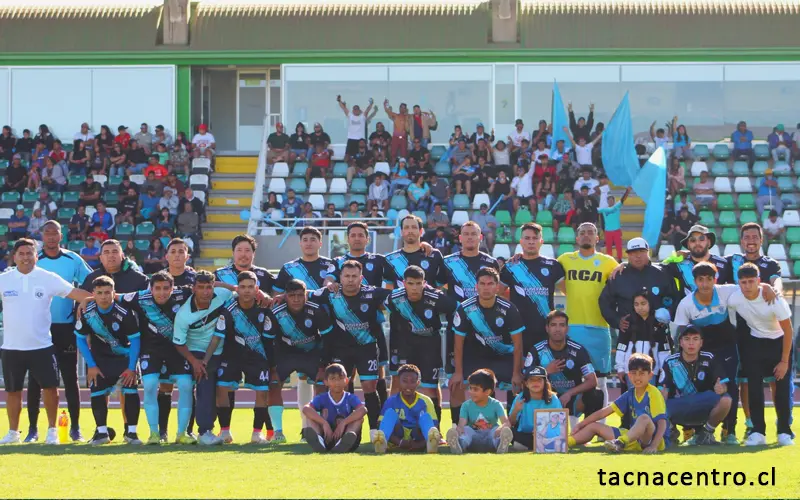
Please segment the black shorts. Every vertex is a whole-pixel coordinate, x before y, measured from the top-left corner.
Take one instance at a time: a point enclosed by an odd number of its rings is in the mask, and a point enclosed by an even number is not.
[[[217,371],[217,385],[228,387],[234,390],[238,390],[240,381],[244,378],[244,387],[258,391],[269,391],[270,369],[269,364],[266,359],[262,360],[246,360],[230,359],[223,359]]]
[[[350,345],[336,346],[331,348],[330,363],[341,363],[345,368],[348,374],[352,377],[357,369],[360,381],[378,380],[379,350],[377,343],[363,345]]]
[[[58,355],[65,354],[77,355],[77,347],[75,333],[74,323],[52,323],[50,330],[57,357]]]
[[[453,176],[453,180],[454,182],[458,181],[463,182],[469,181],[471,180],[471,176],[466,174],[455,174],[457,175]]]
[[[320,177],[324,178],[325,174],[324,172],[324,168],[319,166],[309,166],[310,172],[310,178],[316,178]]]
[[[513,356],[484,356],[470,355],[465,353],[463,359],[462,365],[463,369],[463,379],[466,385],[470,374],[479,369],[489,369],[493,371],[496,377],[498,390],[507,390],[511,389],[511,382],[513,374]]]
[[[123,372],[127,370],[129,361],[126,355],[116,357],[94,357],[97,367],[103,375],[98,377],[96,382],[88,385],[92,397],[109,394],[113,392],[118,381]],[[129,393],[136,392],[139,382],[138,377],[134,384],[123,388],[122,393]]]
[[[276,347],[276,352],[275,357],[277,361],[276,367],[278,378],[278,383],[282,384],[288,381],[292,373],[297,373],[300,377],[304,376],[308,377],[311,381],[315,380],[320,367],[322,365],[321,360],[322,351],[319,349],[314,349],[310,351],[306,351],[286,346]]]
[[[448,325],[445,331],[446,342],[445,343],[445,374],[453,374],[455,370],[454,351],[454,332],[451,324]]]
[[[177,366],[181,367],[184,363],[189,364],[183,356],[179,354],[175,348],[171,346],[154,346],[151,348],[145,348],[140,355],[140,367],[142,376],[154,374],[158,374],[160,383],[171,383],[170,374],[170,366]],[[192,373],[190,365],[188,374]]]
[[[346,149],[345,154],[350,157],[351,157],[358,153],[359,149],[359,144],[360,140],[356,139],[348,139],[346,145]]]
[[[3,374],[6,392],[19,392],[23,390],[26,372],[36,380],[42,389],[49,389],[59,386],[59,374],[55,346],[50,346],[45,348],[27,351],[13,350],[4,350],[0,352],[3,368]]]
[[[382,329],[376,336],[378,346],[379,354],[378,360],[380,366],[388,366],[390,357],[389,354],[389,348],[388,343],[389,341],[384,334]]]
[[[176,351],[177,356],[169,356],[167,359],[167,375],[161,380],[164,382],[174,382],[176,376],[187,375],[191,377],[194,377],[193,369],[189,361]]]
[[[417,366],[421,372],[421,387],[426,388],[437,388],[439,385],[439,376],[442,371],[442,356],[441,337],[438,335],[427,337],[411,335],[411,337],[392,351],[392,364],[395,368],[391,375],[396,375],[399,367],[405,364],[412,364]]]

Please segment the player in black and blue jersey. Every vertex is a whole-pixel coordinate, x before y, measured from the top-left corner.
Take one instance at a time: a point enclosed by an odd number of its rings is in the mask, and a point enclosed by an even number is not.
[[[322,236],[319,230],[314,227],[306,226],[300,232],[300,246],[302,257],[283,264],[273,287],[277,293],[283,293],[287,282],[292,279],[298,279],[304,282],[308,290],[316,290],[323,287],[326,283],[335,279],[336,266],[333,260],[319,255],[322,244]]]
[[[344,365],[350,375],[357,369],[360,378],[371,429],[376,429],[380,410],[380,401],[376,391],[378,372],[378,351],[377,340],[374,334],[379,328],[378,314],[391,290],[362,285],[362,265],[356,261],[346,261],[342,266],[340,277],[341,286],[338,292],[332,292],[326,288],[319,289],[312,296],[313,301],[329,308],[334,327],[332,331],[324,337],[323,344],[326,360]]]
[[[428,285],[425,279],[425,272],[418,266],[409,266],[404,273],[404,286],[393,291],[387,302],[387,306],[391,313],[390,320],[390,339],[402,339],[402,342],[393,341],[391,352],[392,362],[400,366],[410,364],[416,365],[421,371],[420,392],[431,398],[436,412],[437,422],[441,419],[441,393],[439,385],[439,377],[443,367],[441,339],[441,314],[451,318],[458,304],[442,292]],[[396,376],[392,384],[392,393],[396,394],[401,390]]]
[[[317,395],[324,391],[323,372],[326,362],[323,358],[322,336],[332,332],[331,318],[323,307],[307,299],[308,293],[304,282],[294,279],[287,282],[283,303],[273,308],[271,312],[272,329],[271,333],[274,338],[275,364],[271,381],[268,412],[276,428],[276,434],[282,430],[283,401],[282,390],[284,383],[288,382],[292,373],[297,373],[301,381],[298,385],[303,386],[303,380],[314,385]],[[310,400],[300,402],[302,391],[298,388],[298,403],[301,408]],[[301,415],[304,429],[307,424],[305,415]]]
[[[89,304],[82,318],[76,322],[75,327],[78,348],[87,364],[87,383],[91,393],[91,405],[97,428],[91,441],[94,446],[108,443],[111,439],[107,425],[108,404],[107,397],[113,390],[118,381],[122,381],[123,387],[122,391],[126,400],[125,408],[127,427],[124,437],[125,442],[131,444],[142,444],[138,437],[136,428],[140,410],[140,401],[138,392],[137,365],[140,348],[140,335],[135,316],[131,311],[114,302],[114,281],[105,275],[93,279],[92,285],[95,302]],[[91,337],[91,349],[88,345]]]
[[[404,217],[400,222],[403,247],[386,255],[386,262],[384,278],[384,282],[388,287],[398,288],[403,286],[404,273],[408,266],[414,265],[423,269],[430,283],[434,285],[438,281],[443,263],[443,258],[440,252],[435,249],[428,250],[421,239],[424,232],[422,220],[418,217],[410,214]]]
[[[454,344],[454,371],[450,380],[450,406],[453,423],[457,425],[460,414],[460,408],[465,399],[465,388],[463,382],[468,375],[481,368],[488,368],[494,372],[500,389],[520,391],[522,383],[522,339],[525,328],[517,308],[509,302],[497,296],[499,285],[499,273],[493,267],[484,267],[477,272],[477,295],[465,300],[460,304],[453,317],[452,325],[455,337]]]
[[[182,238],[174,238],[167,244],[165,257],[168,265],[166,270],[173,278],[175,287],[191,286],[195,283],[196,272],[193,268],[187,265],[188,260],[190,256],[188,244]]]
[[[270,364],[274,363],[272,335],[272,321],[269,316],[269,308],[261,307],[256,303],[258,291],[258,279],[253,271],[244,271],[238,274],[237,294],[226,301],[217,321],[215,332],[209,349],[213,350],[224,339],[224,346],[220,365],[217,375],[216,397],[217,413],[221,430],[218,437],[225,443],[233,443],[233,437],[230,431],[232,408],[230,404],[229,392],[238,390],[240,381],[244,378],[244,387],[256,391],[253,431],[251,443],[262,444],[266,443],[261,431],[267,416],[267,409],[270,373]],[[280,442],[285,442],[285,437],[276,433],[274,439]]]

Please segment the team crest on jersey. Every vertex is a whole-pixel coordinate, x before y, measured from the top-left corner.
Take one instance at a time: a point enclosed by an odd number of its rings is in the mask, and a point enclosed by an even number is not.
[[[456,313],[454,316],[453,321],[453,326],[458,327],[461,325],[461,319],[460,314]]]
[[[224,369],[223,368],[219,368],[217,371],[217,376],[220,377],[223,375],[224,371]]]
[[[550,273],[549,269],[545,268],[542,268],[541,270],[541,274],[546,277],[547,275],[548,277]]]
[[[369,305],[367,304],[361,304],[360,309],[361,311],[365,313],[368,311],[369,307]]]
[[[335,272],[336,268],[334,264],[329,264],[327,268],[327,272],[330,273],[331,273]]]
[[[119,331],[120,327],[119,323],[115,322],[113,322],[112,325],[112,329],[115,331]]]
[[[430,265],[428,261],[426,260],[422,260],[420,265],[421,265],[422,268],[427,270],[428,269]]]
[[[662,305],[667,308],[671,307],[671,306],[673,303],[673,299],[670,297],[664,297],[662,300]]]
[[[272,325],[271,320],[269,317],[266,317],[263,321],[265,331],[266,330],[270,330],[272,329]],[[263,315],[263,312],[259,317],[260,319]],[[261,321],[261,319],[258,320]]]
[[[176,313],[177,313],[180,308],[180,305],[176,304],[172,307],[172,311]]]
[[[502,327],[504,324],[504,319],[500,317],[498,317],[495,322],[498,327]]]
[[[216,326],[217,331],[218,330],[225,330],[226,326],[226,322],[224,316],[221,315],[218,319]]]
[[[322,279],[326,278],[328,274],[328,271],[326,270],[321,270],[319,274]]]
[[[597,259],[593,261],[594,266],[596,267],[600,266],[601,263],[599,259]]]
[[[311,319],[306,319],[304,323],[307,328],[311,328],[313,323]]]
[[[374,264],[372,263],[367,263],[366,265],[366,269],[369,271],[373,271],[374,267]]]
[[[433,316],[433,311],[429,309],[426,309],[424,313],[424,314],[427,319],[431,319]]]
[[[525,359],[524,363],[524,367],[528,367],[532,365],[533,361],[533,357],[532,353],[528,353]]]
[[[124,295],[123,296],[123,300],[127,302],[133,301],[137,294],[137,292],[132,292]]]
[[[660,288],[658,287],[652,287],[652,293],[655,295],[659,295],[660,292]]]
[[[705,377],[705,372],[701,371],[702,372],[698,373],[697,378],[702,381]]]
[[[265,318],[265,317],[264,313],[260,313],[258,317],[258,321],[261,322],[263,322]]]
[[[572,359],[568,359],[566,362],[566,366],[569,370],[570,369],[574,368],[574,362]]]
[[[148,368],[149,364],[150,363],[146,360],[142,360],[140,364],[142,370],[146,370]]]
[[[78,318],[75,324],[75,328],[76,330],[80,330],[82,327],[82,321],[79,319]]]

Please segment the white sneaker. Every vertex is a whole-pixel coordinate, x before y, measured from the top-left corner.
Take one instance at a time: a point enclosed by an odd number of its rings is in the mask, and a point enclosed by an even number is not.
[[[55,428],[49,428],[46,435],[45,444],[50,445],[56,445],[60,444],[58,436],[57,429]]]
[[[778,434],[778,444],[781,446],[791,446],[795,444],[791,435],[790,434],[782,433],[783,434]]]
[[[224,442],[218,436],[214,435],[212,431],[208,431],[199,437],[198,444],[203,445],[220,445]]]
[[[0,440],[0,445],[15,444],[20,443],[21,439],[20,432],[13,430],[9,430],[7,434],[4,438]]]
[[[753,432],[747,438],[744,443],[745,446],[759,446],[766,445],[766,438],[764,434]]]
[[[221,431],[218,437],[222,440],[224,444],[230,444],[233,442],[233,438],[232,433],[228,430],[225,430]]]
[[[513,439],[513,431],[507,427],[502,427],[500,434],[500,441],[497,448],[497,453],[502,454],[507,453],[510,444]]]
[[[372,443],[376,454],[382,454],[386,453],[388,445],[386,438],[383,432],[379,430],[375,430],[372,439]]]
[[[457,428],[453,426],[446,434],[446,440],[452,454],[461,454],[463,451],[458,438],[459,436]]]
[[[438,453],[439,444],[442,437],[438,429],[432,426],[428,433],[426,446],[427,450],[427,453]]]
[[[250,443],[255,444],[268,444],[269,442],[264,436],[262,432],[253,432],[251,436],[251,439]]]

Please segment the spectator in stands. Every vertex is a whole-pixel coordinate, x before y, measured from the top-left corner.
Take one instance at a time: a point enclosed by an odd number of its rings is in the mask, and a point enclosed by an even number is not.
[[[328,150],[331,142],[330,136],[324,131],[321,124],[318,122],[314,124],[313,132],[309,136],[309,149],[306,156],[311,160],[313,155],[317,150],[316,145],[321,144],[323,150]]]
[[[462,137],[458,139],[456,148],[450,153],[449,160],[450,163],[453,168],[458,168],[464,164],[465,159],[469,158],[472,159],[472,153],[467,147],[467,142],[466,138],[462,136]]]
[[[140,127],[140,131],[135,134],[133,138],[143,149],[148,156],[153,151],[152,146],[154,138],[153,134],[149,132],[148,124],[142,123]]]
[[[289,147],[290,147],[289,164],[293,169],[296,162],[305,162],[307,159],[307,155],[309,148],[309,136],[306,131],[305,125],[301,122],[298,122],[295,128],[295,132],[290,136]]]
[[[342,227],[341,217],[342,219],[341,213],[337,212],[334,204],[329,202],[326,206],[326,210],[323,215],[323,218],[330,219],[323,221],[323,227]]]
[[[358,141],[357,150],[348,157],[348,168],[346,174],[346,179],[349,187],[354,177],[367,177],[373,174],[374,161],[372,153],[367,148],[366,139],[362,139]]]
[[[380,151],[384,151],[388,150],[391,143],[391,135],[385,129],[385,125],[381,122],[376,122],[376,130],[369,137],[369,142],[370,148],[377,146]]]
[[[290,188],[287,192],[285,198],[282,203],[282,209],[286,218],[293,218],[300,217],[302,213],[303,201],[301,198],[297,197],[295,191]]]
[[[109,166],[109,175],[112,177],[116,177],[126,175],[131,175],[126,173],[128,162],[127,154],[123,150],[121,144],[115,143],[108,157],[107,162]],[[101,170],[102,171],[106,170],[104,166]]]
[[[91,217],[91,222],[94,226],[94,224],[100,223],[103,231],[110,231],[115,225],[112,215],[106,209],[106,203],[103,201],[98,201],[96,204],[96,211]]]
[[[126,175],[122,177],[122,180],[117,189],[117,193],[120,201],[124,201],[127,196],[128,198],[130,189],[133,189],[138,198],[139,186],[135,183],[131,181],[129,176]]]
[[[309,168],[306,171],[306,182],[310,184],[312,178],[325,178],[329,173],[332,161],[332,155],[330,150],[325,148],[324,143],[320,141],[315,144],[315,150],[311,156],[311,160]]]
[[[144,168],[143,172],[145,176],[149,178],[151,173],[155,174],[155,178],[163,182],[166,178],[168,174],[168,171],[165,166],[159,163],[159,159],[158,155],[153,155],[148,156],[148,165]]]
[[[154,238],[150,243],[147,255],[145,257],[143,263],[143,272],[146,274],[152,274],[158,272],[166,267],[166,260],[165,251],[160,239]]]
[[[92,225],[88,236],[94,238],[101,243],[105,241],[110,238],[109,233],[105,230],[103,228],[101,223],[97,222]]]
[[[685,171],[678,157],[676,155],[670,159],[670,167],[668,173],[667,186],[669,194],[673,199],[676,198],[678,193],[682,190],[686,188]]]
[[[191,151],[193,158],[197,158],[201,156],[211,159],[215,155],[216,144],[215,137],[208,131],[208,127],[204,124],[200,124],[198,127],[198,133],[194,135],[191,142],[192,146]]]
[[[60,140],[56,139],[53,144],[53,148],[49,153],[49,157],[57,163],[66,162],[67,158],[67,152],[63,149],[63,145]]]
[[[429,183],[432,203],[441,203],[447,214],[451,214],[453,210],[453,203],[451,195],[450,186],[447,180],[440,177],[433,171],[429,177]]]
[[[559,171],[563,166],[572,167],[572,161],[571,154],[572,148],[570,147],[566,147],[564,139],[559,139],[556,143],[556,147],[554,151],[551,151],[552,156],[551,161],[555,161],[557,165],[556,166]],[[594,149],[591,150],[594,152]]]
[[[44,224],[49,220],[42,212],[42,208],[35,208],[29,221],[27,230],[28,232],[28,237],[32,238],[36,240],[41,240],[42,238],[41,230]]]
[[[78,204],[82,206],[94,205],[101,199],[102,193],[102,186],[98,183],[94,181],[94,176],[91,174],[87,174],[86,178],[80,185]]]
[[[160,197],[157,195],[155,186],[150,185],[145,187],[144,194],[140,196],[138,213],[146,220],[151,219],[155,215],[154,211],[158,208]]]
[[[430,196],[430,189],[423,176],[419,175],[415,179],[413,183],[409,185],[407,190],[409,202],[409,211],[422,211],[426,213],[430,212],[430,205],[431,201]]]
[[[544,173],[544,177],[536,186],[535,193],[537,200],[537,210],[549,210],[555,198],[556,188],[557,184],[554,178],[554,174],[549,171]]]
[[[462,127],[459,125],[455,125],[454,130],[449,139],[449,148],[447,154],[444,159],[449,159],[450,154],[458,147],[458,144],[461,139],[468,140],[467,136],[463,134]]]
[[[132,207],[128,205],[123,206],[118,206],[118,210],[117,214],[115,218],[115,227],[119,227],[119,226],[124,224],[135,225],[136,222],[135,218],[136,218],[135,214],[136,206]]]
[[[88,236],[85,241],[85,245],[80,251],[80,255],[87,264],[93,269],[97,269],[99,266],[99,258],[100,248],[96,246],[96,239],[92,236]]]
[[[440,228],[446,230],[450,225],[450,220],[446,212],[443,211],[443,204],[438,201],[433,204],[433,211],[427,219],[429,229],[434,231]]]
[[[570,130],[565,125],[564,129],[575,151],[576,161],[581,167],[592,166],[592,151],[595,145],[603,135],[598,135],[593,141],[589,142],[583,136],[576,139],[569,135]]]
[[[455,185],[455,194],[465,193],[468,198],[471,198],[473,178],[475,177],[477,170],[472,164],[472,156],[470,155],[464,157],[463,161],[459,164],[453,167],[452,174]],[[454,154],[460,152],[457,149]]]
[[[115,143],[115,136],[107,125],[102,125],[100,129],[100,134],[95,139],[94,147],[95,155],[94,157],[96,166],[103,169],[107,169],[107,159]]]
[[[35,144],[33,139],[31,136],[31,131],[28,129],[23,129],[23,137],[17,139],[15,148],[16,150],[16,154],[20,154],[22,159],[26,161],[30,162],[32,158],[32,153],[35,148]]]
[[[687,237],[691,228],[696,223],[697,218],[689,214],[688,208],[685,206],[680,209],[678,218],[674,221],[672,237],[673,237],[672,243],[677,248],[681,248],[682,240]],[[663,233],[663,226],[662,231]]]
[[[694,216],[697,216],[697,211],[693,203],[688,200],[688,195],[686,192],[682,192],[679,197],[679,200],[675,202],[674,207],[674,214],[677,215],[679,214],[680,210],[683,206],[687,207],[690,214]]]
[[[510,167],[510,156],[505,142],[501,140],[497,142],[493,150],[493,159],[495,167],[500,171],[505,171],[508,178],[512,175],[512,171]]]
[[[371,151],[372,158],[374,163],[383,162],[388,162],[388,149],[382,149],[377,145],[373,145]]]
[[[483,123],[479,122],[476,126],[476,131],[469,138],[468,143],[471,149],[476,149],[480,141],[483,140],[485,145],[494,143],[495,140],[494,129],[492,129],[491,134],[487,134]]]
[[[345,154],[345,161],[348,161],[352,156],[358,152],[360,141],[366,139],[365,135],[369,115],[372,110],[374,101],[371,97],[365,114],[361,109],[359,105],[354,105],[351,111],[348,107],[346,103],[342,100],[341,95],[337,95],[337,102],[347,118],[348,122],[347,133],[347,140]]]
[[[660,147],[664,149],[668,155],[669,139],[666,135],[664,128],[655,129],[656,121],[655,119],[651,125],[649,130],[651,139],[653,140],[656,150]]]
[[[45,187],[50,191],[61,192],[66,188],[68,180],[63,165],[55,165],[52,160],[48,158],[45,161],[45,167],[41,173],[41,185]]]
[[[192,153],[194,148],[194,144],[189,140],[185,133],[181,131],[176,134],[175,143],[181,144],[188,153]],[[199,131],[199,126],[198,129]]]
[[[173,168],[169,161],[169,153],[166,145],[162,143],[158,143],[153,145],[153,154],[158,157],[158,162],[168,168],[169,171],[173,171]]]
[[[155,172],[148,172],[145,181],[143,185],[145,189],[146,189],[152,186],[155,190],[157,195],[160,197],[163,193],[164,183],[160,180],[155,177]]]
[[[582,187],[587,186],[590,193],[596,192],[594,191],[599,185],[599,181],[591,177],[592,173],[592,166],[585,166],[581,168],[581,178],[575,181],[573,189],[576,193],[580,193]]]
[[[609,208],[608,199],[609,194],[610,196],[610,187],[609,180],[606,174],[603,173],[598,176],[598,180],[599,184],[594,190],[594,194],[598,199],[598,204],[600,209]]]
[[[755,156],[752,142],[754,137],[752,132],[747,129],[746,121],[740,121],[737,125],[737,130],[732,133],[731,137],[731,141],[733,144],[733,155],[734,159],[738,159],[742,157],[746,157],[751,168],[755,160]]]
[[[378,205],[373,205],[370,209],[368,216],[371,220],[369,225],[376,226],[386,226],[386,221],[384,212],[380,211]]]
[[[15,213],[10,218],[8,224],[9,232],[8,237],[11,242],[26,236],[30,218],[24,214],[24,206],[20,204],[17,204]]]
[[[695,195],[695,201],[696,205],[702,208],[710,208],[716,212],[717,204],[716,194],[714,190],[714,184],[710,179],[707,171],[702,171],[700,175],[700,181],[694,184],[693,188]]]
[[[15,154],[11,164],[5,171],[4,181],[1,191],[6,192],[16,191],[21,195],[24,191],[27,185],[28,179],[28,173],[21,163],[21,157],[19,154]]]
[[[493,207],[502,197],[503,199],[497,207],[505,207],[501,209],[513,211],[513,203],[510,197],[511,193],[511,182],[508,177],[506,171],[500,169],[497,174],[497,178],[491,181],[488,191]]]
[[[412,149],[409,153],[409,166],[415,169],[415,171],[429,168],[430,160],[430,151],[423,145],[422,140],[414,137]]]
[[[153,140],[153,147],[155,148],[158,144],[163,144],[167,150],[173,145],[174,141],[172,137],[166,132],[163,126],[159,124],[155,128],[155,132]]]
[[[693,155],[690,137],[687,135],[686,128],[683,124],[676,126],[678,118],[677,115],[673,117],[672,126],[672,130],[674,130],[673,139],[673,148],[672,153],[675,158],[680,158],[686,161],[690,161],[693,159]]]
[[[532,134],[532,142],[538,144],[539,141],[544,141],[548,148],[552,147],[552,124],[550,125],[547,124],[546,120],[539,120],[538,128],[535,134]]]
[[[574,216],[576,211],[575,202],[573,198],[573,192],[570,188],[563,191],[562,195],[554,204],[552,208],[553,224],[553,230],[557,233],[561,224],[571,225],[573,216]]]
[[[168,208],[165,207],[160,209],[158,220],[156,222],[156,229],[159,231],[163,229],[171,230],[175,224],[176,217],[172,216]]]
[[[174,219],[178,214],[179,199],[170,187],[165,187],[162,196],[159,201],[159,208],[166,208],[170,211],[170,216]]]
[[[400,104],[398,113],[394,112],[389,104],[389,99],[384,99],[384,109],[387,115],[393,122],[393,130],[391,143],[389,149],[389,158],[393,160],[402,157],[406,157],[408,153],[408,138],[409,131],[412,127],[412,120],[408,113],[407,105],[403,103]]]
[[[129,146],[132,139],[131,135],[128,132],[126,126],[119,126],[117,135],[114,139],[114,144],[120,144],[123,149],[127,150]]]
[[[180,198],[184,196],[185,186],[178,178],[176,172],[169,172],[164,182],[164,187],[170,187],[175,195]]]
[[[34,138],[34,143],[43,143],[47,150],[52,150],[55,139],[51,133],[48,126],[44,124],[39,126],[39,132]]]
[[[58,208],[53,198],[46,187],[42,187],[39,191],[39,197],[36,201],[33,206],[34,209],[41,208],[44,215],[50,219],[55,219],[57,216],[57,212]]]
[[[319,217],[317,215],[314,211],[311,202],[305,202],[303,205],[302,212],[301,216],[302,222],[298,224],[298,227],[309,226],[315,226],[318,224],[313,220]]]
[[[515,130],[507,137],[508,141],[508,145],[511,153],[518,149],[522,147],[523,140],[530,143],[531,137],[529,133],[524,130],[524,123],[522,119],[516,119],[515,124]]]
[[[344,219],[358,219],[362,217],[359,207],[358,202],[352,200],[348,206],[348,211],[344,215]]]
[[[14,154],[14,150],[16,143],[16,138],[12,134],[11,127],[7,125],[2,127],[2,132],[0,132],[0,159],[11,160]]]
[[[89,218],[85,213],[85,207],[79,205],[75,214],[70,219],[68,226],[69,231],[68,234],[68,238],[70,241],[79,240],[84,240],[87,235],[89,227]]]
[[[131,140],[129,146],[127,153],[127,157],[128,165],[126,171],[128,175],[138,174],[142,174],[144,170],[149,164],[149,158],[147,154],[140,144],[135,140]]]
[[[275,132],[269,134],[267,141],[268,152],[267,153],[267,164],[272,165],[277,162],[288,162],[290,155],[290,137],[284,133],[284,125],[279,121],[275,126]]]
[[[389,210],[389,202],[390,194],[389,192],[390,186],[389,182],[385,180],[383,174],[379,173],[375,175],[374,182],[370,186],[368,191],[367,206],[369,211],[373,205],[379,206],[379,210]]]
[[[407,162],[404,158],[400,158],[395,166],[391,169],[391,174],[390,193],[394,194],[400,191],[405,191],[407,187],[411,184],[411,180],[407,166]]]
[[[473,156],[476,161],[483,159],[487,165],[491,165],[493,160],[492,155],[491,146],[487,145],[486,140],[482,138],[478,138],[476,146],[470,146],[473,147]]]
[[[450,241],[446,233],[445,228],[440,227],[436,229],[435,234],[431,242],[431,244],[434,248],[438,250],[444,255],[449,255],[451,252]]]
[[[534,188],[532,180],[532,171],[518,165],[517,170],[517,176],[511,181],[511,195],[513,202],[513,212],[515,213],[522,207],[527,206],[532,214],[536,213],[536,199],[534,195]]]
[[[171,171],[182,170],[187,177],[190,173],[189,162],[189,154],[183,145],[178,142],[174,143],[169,154],[169,167]]]
[[[599,218],[599,203],[597,199],[590,194],[590,189],[586,184],[580,186],[579,193],[580,193],[575,202],[576,208],[576,217],[573,217],[575,226],[588,222],[597,225]]]
[[[44,142],[35,143],[35,148],[31,156],[31,165],[35,163],[43,164],[44,159],[49,157],[49,151],[46,147]]]
[[[439,127],[435,113],[431,109],[426,113],[422,112],[420,105],[413,105],[413,113],[409,125],[409,135],[412,142],[416,139],[420,139],[422,147],[427,147],[431,140],[431,131]]]
[[[790,135],[784,131],[784,124],[777,124],[773,131],[768,137],[768,143],[771,156],[776,164],[780,158],[782,158],[791,164],[792,154],[792,140]]]
[[[86,142],[82,140],[75,141],[74,149],[69,154],[69,172],[76,175],[85,175],[87,168],[90,164],[90,157],[88,152]]]
[[[783,203],[780,197],[780,190],[771,168],[769,168],[765,171],[765,175],[759,186],[756,201],[756,207],[759,217],[762,215],[765,205],[770,205],[779,213],[783,213]]]
[[[797,123],[796,127],[796,131],[792,134],[792,157],[796,159],[800,159],[800,123]],[[19,144],[18,146],[17,146],[19,151]]]
[[[767,220],[765,220],[763,224],[763,228],[767,241],[779,241],[783,242],[783,237],[786,230],[784,221],[779,215],[778,211],[774,209],[770,209]]]
[[[612,251],[616,246],[617,261],[622,262],[622,233],[620,217],[620,213],[622,206],[628,198],[632,188],[629,185],[626,189],[621,199],[617,202],[614,196],[607,196],[607,200],[606,207],[598,210],[604,216],[604,237],[606,245],[606,254],[613,256]]]
[[[177,218],[175,223],[177,232],[182,238],[191,238],[194,244],[195,253],[199,251],[199,243],[201,231],[201,219],[199,214],[194,209],[191,202],[185,202],[182,206],[182,213]]]
[[[475,222],[480,226],[482,234],[488,250],[490,253],[494,250],[498,222],[495,216],[488,212],[489,206],[483,202],[480,206],[480,212],[477,214],[473,214],[472,219]]]
[[[180,201],[180,206],[183,206],[187,202],[191,204],[193,212],[197,213],[202,222],[205,218],[205,206],[202,200],[194,195],[193,189],[190,187],[186,187],[184,190],[182,199]]]
[[[28,181],[26,187],[26,191],[34,192],[38,190],[42,180],[42,176],[41,171],[44,167],[44,163],[33,163],[31,167],[28,172]],[[50,158],[46,158],[45,161],[52,161]]]
[[[588,120],[581,116],[576,123],[571,101],[568,105],[569,123],[570,121],[569,127],[572,133],[572,137],[575,142],[579,142],[579,139],[583,138],[587,142],[589,142],[592,129],[594,125],[593,112],[594,108],[594,104],[590,102]]]
[[[667,241],[672,242],[675,231],[674,224],[675,226],[675,216],[671,212],[668,207],[665,207],[663,219],[659,237],[660,241]]]

